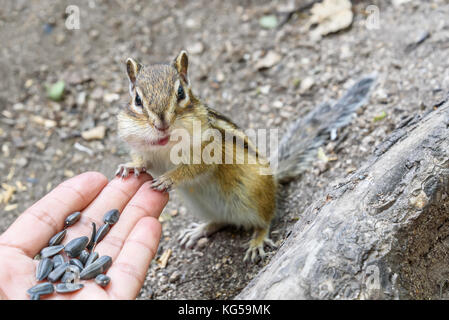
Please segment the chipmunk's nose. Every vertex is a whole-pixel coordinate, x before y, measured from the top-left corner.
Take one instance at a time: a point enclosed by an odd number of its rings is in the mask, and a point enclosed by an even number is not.
[[[161,131],[165,131],[169,128],[169,124],[162,116],[162,118],[157,121],[156,121],[154,125],[157,130]]]

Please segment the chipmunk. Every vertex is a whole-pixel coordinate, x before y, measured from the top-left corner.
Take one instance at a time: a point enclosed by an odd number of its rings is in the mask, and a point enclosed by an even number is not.
[[[161,192],[176,189],[187,207],[206,222],[199,224],[193,224],[183,232],[179,238],[181,245],[192,248],[200,238],[208,236],[227,225],[254,229],[254,233],[243,260],[265,258],[264,244],[276,247],[269,235],[270,224],[275,215],[281,184],[297,177],[311,164],[320,145],[340,127],[348,123],[353,112],[365,102],[375,77],[368,77],[359,82],[335,105],[324,104],[308,116],[295,121],[281,142],[276,154],[279,160],[278,168],[271,168],[269,163],[237,125],[226,116],[206,105],[193,93],[188,74],[188,54],[182,50],[172,63],[144,66],[129,57],[126,61],[126,69],[129,80],[130,103],[118,113],[118,133],[120,138],[128,143],[132,161],[119,165],[116,175],[125,178],[132,172],[136,175],[147,171],[154,177],[150,187]],[[211,142],[210,137],[192,143],[192,139],[174,139],[173,135],[178,129],[186,132],[192,137],[198,124],[203,132],[212,129],[221,134]],[[203,153],[212,149],[219,161],[212,162],[193,158],[192,154],[195,148]],[[188,150],[180,156],[180,161],[173,161],[173,155],[179,156],[179,150]],[[231,152],[232,161],[224,161],[226,152]],[[227,139],[226,135],[236,138]]]

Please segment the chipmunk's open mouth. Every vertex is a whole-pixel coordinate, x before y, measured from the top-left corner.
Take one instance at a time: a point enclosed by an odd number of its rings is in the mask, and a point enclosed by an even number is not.
[[[165,137],[155,141],[151,142],[152,145],[158,145],[162,146],[166,145],[169,141],[170,140],[170,136],[169,135]]]

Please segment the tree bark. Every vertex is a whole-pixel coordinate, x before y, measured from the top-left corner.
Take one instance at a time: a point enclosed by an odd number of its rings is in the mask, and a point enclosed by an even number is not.
[[[449,295],[449,104],[446,99],[425,115],[408,118],[382,143],[377,147],[374,153],[359,170],[342,183],[329,192],[326,198],[314,202],[295,225],[293,231],[270,262],[236,298],[241,299],[410,299],[445,298]]]

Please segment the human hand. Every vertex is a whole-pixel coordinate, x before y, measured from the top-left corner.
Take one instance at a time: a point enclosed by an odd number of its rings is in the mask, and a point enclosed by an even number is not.
[[[95,222],[98,228],[103,224],[102,217],[108,210],[116,208],[121,212],[120,219],[111,229],[104,239],[95,247],[100,256],[107,255],[112,257],[113,263],[107,273],[112,282],[103,289],[93,281],[82,281],[84,288],[76,292],[67,294],[54,294],[42,297],[46,299],[135,299],[142,286],[150,263],[157,251],[161,233],[161,227],[158,218],[168,199],[168,195],[150,190],[151,177],[145,174],[123,180],[117,178],[108,183],[108,179],[98,172],[87,172],[74,177],[62,183],[24,212],[0,237],[0,299],[30,299],[26,291],[37,283],[35,276],[38,261],[32,258],[47,246],[50,238],[63,229],[64,218],[76,211],[82,211],[81,219],[74,225],[68,228],[63,244],[77,237],[84,236],[90,237],[92,230],[91,222]]]

